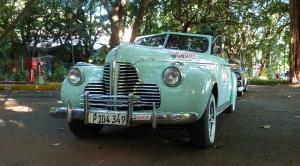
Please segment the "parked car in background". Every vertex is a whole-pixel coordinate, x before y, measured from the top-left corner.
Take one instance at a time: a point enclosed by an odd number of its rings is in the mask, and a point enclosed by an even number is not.
[[[236,74],[237,80],[237,92],[238,96],[243,96],[244,92],[247,92],[248,88],[248,80],[247,73],[245,69],[245,65],[244,64],[239,61],[241,60],[234,59],[230,59],[227,61],[229,61],[232,71]]]
[[[216,116],[226,110],[233,113],[236,105],[237,85],[236,75],[231,70],[228,62],[217,55],[221,53],[221,47],[217,44],[218,38],[208,35],[166,32],[158,34],[140,37],[132,44],[123,44],[111,50],[106,57],[104,66],[97,66],[85,63],[77,63],[69,72],[63,83],[61,91],[61,99],[66,107],[53,107],[51,110],[51,115],[57,117],[66,117],[71,131],[76,137],[83,138],[95,135],[101,130],[103,126],[113,126],[130,127],[143,124],[149,125],[155,128],[160,125],[177,126],[181,126],[189,129],[191,142],[195,145],[201,147],[208,147],[215,142],[216,126]]]

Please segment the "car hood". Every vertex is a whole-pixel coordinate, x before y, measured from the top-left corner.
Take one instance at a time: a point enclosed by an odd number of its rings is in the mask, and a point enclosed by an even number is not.
[[[110,51],[106,58],[105,63],[109,63],[113,61],[129,63],[135,64],[139,62],[151,62],[156,61],[154,62],[163,61],[194,61],[198,59],[202,56],[207,54],[181,50],[166,49],[164,48],[152,47],[137,45],[128,44],[124,45],[121,45],[114,49]]]

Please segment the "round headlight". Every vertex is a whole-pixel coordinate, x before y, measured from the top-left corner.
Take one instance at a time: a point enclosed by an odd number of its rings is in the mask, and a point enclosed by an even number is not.
[[[80,70],[76,68],[72,68],[69,72],[68,74],[68,78],[69,82],[73,85],[79,85],[81,84],[83,80],[83,76],[80,71]]]
[[[177,86],[181,83],[182,79],[181,71],[179,70],[180,69],[174,66],[169,66],[171,67],[167,67],[163,72],[163,79],[166,84],[166,85],[171,86]]]

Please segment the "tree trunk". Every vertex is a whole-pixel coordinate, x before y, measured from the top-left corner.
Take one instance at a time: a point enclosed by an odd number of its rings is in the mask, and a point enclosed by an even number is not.
[[[18,71],[19,63],[19,54],[18,56],[19,52],[18,47],[17,48],[17,43],[12,43],[12,46],[15,51],[12,52],[13,63],[12,66],[12,72],[15,73]]]
[[[271,54],[270,50],[265,50],[264,52],[263,50],[262,56],[261,63],[260,63],[259,76],[268,76],[269,74],[270,73],[266,73],[265,70],[268,69],[269,69],[269,61]]]
[[[183,23],[182,30],[181,32],[186,33],[187,33],[189,28],[190,28],[190,24],[186,23]]]
[[[259,75],[257,76],[263,76],[264,74],[265,64],[263,59],[261,59],[259,71]]]
[[[110,20],[111,24],[111,35],[109,43],[111,49],[119,45],[120,43],[120,39],[119,35],[121,28],[122,19],[124,12],[124,7],[122,3],[122,0],[117,0],[112,6],[111,12],[111,16]]]
[[[132,33],[131,35],[130,42],[133,42],[138,35],[139,35],[140,31],[140,27],[142,23],[146,7],[147,7],[151,0],[144,0],[140,1],[139,9],[135,19],[135,21],[133,25]]]
[[[291,21],[290,28],[290,34],[291,38],[290,49],[290,54],[289,61],[290,65],[289,76],[289,83],[298,83],[300,80],[300,49],[299,44],[300,44],[299,40],[300,40],[299,36],[300,30],[300,23],[299,25],[300,17],[299,9],[300,7],[300,2],[297,0],[290,0],[290,23]]]

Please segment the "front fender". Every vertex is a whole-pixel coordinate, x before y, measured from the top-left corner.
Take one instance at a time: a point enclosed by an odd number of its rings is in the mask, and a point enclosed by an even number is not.
[[[216,83],[216,79],[212,73],[208,70],[204,68],[194,67],[190,67],[187,71],[185,75],[185,81],[184,86],[189,87],[195,91],[196,93],[193,99],[191,100],[194,100],[194,104],[192,105],[191,106],[193,110],[194,111],[198,113],[198,114],[200,118],[203,114],[206,108],[207,104],[208,103],[213,90],[213,88]]]
[[[73,107],[79,108],[80,106],[80,95],[82,95],[85,87],[88,83],[93,82],[97,82],[101,80],[102,80],[103,70],[103,66],[99,66],[91,65],[89,66],[74,66],[77,67],[79,69],[84,76],[84,80],[81,85],[75,86],[71,84],[70,84],[67,77],[64,80],[61,89],[61,99],[63,103],[66,107],[67,103],[67,101],[70,100],[72,104]]]
[[[139,74],[139,78],[145,83],[154,83],[158,85],[160,89],[161,97],[161,104],[157,111],[166,112],[181,113],[196,112],[201,117],[207,105],[210,95],[211,95],[213,86],[216,81],[213,75],[207,69],[199,67],[199,65],[195,64],[185,64],[178,67],[181,69],[183,76],[183,81],[178,86],[174,87],[170,87],[165,84],[162,78],[162,74],[165,68],[173,64],[172,63],[161,62],[140,62],[135,65]]]

